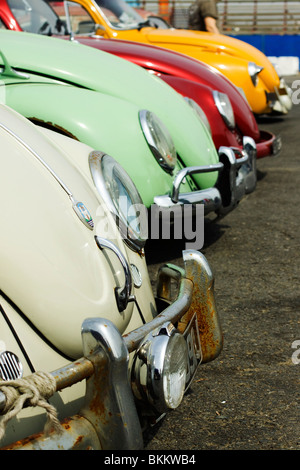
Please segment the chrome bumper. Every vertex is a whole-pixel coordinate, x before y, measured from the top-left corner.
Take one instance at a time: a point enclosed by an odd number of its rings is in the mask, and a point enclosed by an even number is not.
[[[180,187],[186,176],[196,174],[217,171],[219,172],[223,170],[223,163],[218,163],[214,165],[202,166],[187,167],[179,171],[174,178],[172,190],[170,195],[163,195],[154,197],[154,203],[158,209],[172,209],[173,212],[180,211],[185,204],[191,204],[195,205],[202,204],[204,205],[204,213],[205,215],[211,212],[218,210],[222,203],[221,195],[218,189],[214,187],[187,193],[180,193]]]
[[[266,94],[271,98],[271,102],[270,106],[273,112],[277,114],[287,114],[291,109],[293,105],[292,100],[292,90],[288,86],[283,78],[281,78],[279,87],[275,89],[275,94]]]
[[[108,320],[100,318],[86,319],[82,326],[82,337],[84,357],[50,374],[55,378],[57,392],[86,379],[86,393],[84,406],[76,415],[63,420],[61,424],[61,433],[51,432],[48,436],[43,433],[24,439],[2,449],[29,450],[106,449],[108,450],[141,449],[143,445],[141,424],[133,394],[128,372],[129,364],[129,353],[136,351],[145,336],[168,322],[176,325],[179,331],[184,330],[186,324],[196,317],[196,323],[199,327],[201,356],[194,366],[195,371],[200,362],[207,362],[216,358],[222,350],[223,338],[219,319],[215,306],[213,287],[214,278],[204,255],[194,250],[183,251],[184,269],[168,264],[159,271],[158,294],[164,301],[169,301],[170,285],[175,278],[178,282],[179,287],[176,300],[150,322],[122,337],[116,327]],[[4,409],[6,402],[5,394],[0,392],[0,412]]]
[[[220,192],[222,200],[222,204],[218,211],[219,215],[224,215],[234,209],[246,193],[247,194],[253,192],[256,186],[257,179],[256,168],[256,145],[254,140],[249,137],[244,137],[243,142],[243,151],[237,148],[227,147],[220,147],[219,152],[220,161],[224,164],[224,169],[220,175],[216,186]]]
[[[234,209],[244,195],[250,193],[255,189],[257,180],[256,173],[256,146],[255,141],[251,138],[246,136],[243,140],[243,150],[231,147],[220,147],[219,152],[220,163],[213,165],[194,167],[187,167],[179,171],[175,177],[173,183],[173,187],[170,195],[155,196],[154,200],[154,204],[158,210],[171,209],[176,215],[176,211],[181,212],[182,208],[185,204],[204,204],[204,215],[213,212],[224,215]],[[212,172],[213,171],[218,171],[219,175],[217,183],[215,187],[188,193],[180,193],[180,187],[186,176],[195,174]]]

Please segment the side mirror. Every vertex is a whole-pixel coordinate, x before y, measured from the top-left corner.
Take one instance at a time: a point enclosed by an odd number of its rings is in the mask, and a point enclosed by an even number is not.
[[[95,24],[94,29],[94,33],[92,34],[101,35],[99,36],[104,36],[105,32],[105,27],[103,25],[99,24]]]

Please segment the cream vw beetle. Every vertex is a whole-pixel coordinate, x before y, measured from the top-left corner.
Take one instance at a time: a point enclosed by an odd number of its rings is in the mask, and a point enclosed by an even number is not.
[[[157,285],[157,299],[153,296],[144,256],[145,232],[145,219],[135,212],[130,219],[120,202],[122,196],[131,207],[142,212],[139,195],[129,177],[112,157],[52,131],[38,128],[5,105],[0,105],[1,166],[0,187],[3,211],[1,231],[0,364],[0,432],[2,449],[134,449],[143,447],[142,431],[148,416],[157,417],[179,405],[199,364],[213,360],[222,350],[222,333],[214,302],[213,277],[206,259],[199,251],[183,250],[184,269],[168,263],[159,270]],[[179,288],[171,299],[170,286],[175,279]]]

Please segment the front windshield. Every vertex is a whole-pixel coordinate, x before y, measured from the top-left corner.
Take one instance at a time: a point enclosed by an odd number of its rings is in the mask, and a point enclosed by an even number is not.
[[[117,29],[132,29],[143,23],[145,21],[142,16],[139,15],[138,12],[123,0],[95,0],[102,12],[107,22],[113,27]]]
[[[53,35],[66,34],[66,26],[44,0],[7,0],[9,6],[16,19],[23,31],[34,33],[49,35]]]

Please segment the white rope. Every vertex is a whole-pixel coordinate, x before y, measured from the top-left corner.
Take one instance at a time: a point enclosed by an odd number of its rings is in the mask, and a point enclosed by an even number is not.
[[[62,428],[57,417],[57,412],[54,406],[48,403],[48,399],[56,392],[56,380],[51,374],[43,372],[36,372],[29,376],[19,379],[7,381],[0,381],[0,391],[4,393],[6,397],[6,404],[3,412],[3,416],[0,421],[0,441],[5,434],[6,424],[22,410],[24,405],[36,407],[37,406],[44,408],[47,414],[47,421],[44,430],[47,434],[52,429],[61,434]]]

